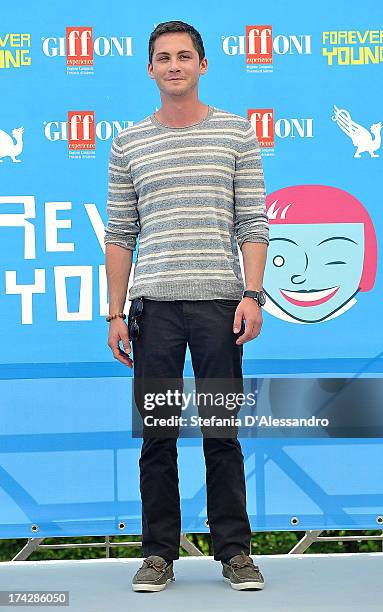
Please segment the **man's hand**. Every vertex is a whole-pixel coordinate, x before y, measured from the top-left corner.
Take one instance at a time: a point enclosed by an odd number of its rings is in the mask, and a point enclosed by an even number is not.
[[[131,351],[128,332],[128,326],[122,318],[118,317],[111,320],[110,324],[108,340],[108,345],[111,349],[114,357],[122,363],[131,368],[133,367],[133,360],[128,356]],[[119,344],[121,339],[124,349],[125,350],[121,350]]]
[[[237,345],[241,345],[257,337],[260,333],[262,322],[262,309],[253,298],[246,297],[241,300],[238,306],[235,313],[233,328],[234,333],[238,333],[241,328],[242,320],[244,319],[246,323],[245,332],[237,338],[236,343]]]

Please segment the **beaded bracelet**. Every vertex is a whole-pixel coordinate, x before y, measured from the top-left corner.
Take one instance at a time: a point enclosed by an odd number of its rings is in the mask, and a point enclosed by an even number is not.
[[[118,317],[123,318],[121,319],[126,319],[126,313],[125,315],[122,311],[121,313],[117,313],[113,315],[110,315],[106,316],[106,321],[109,322],[113,319],[117,318]]]

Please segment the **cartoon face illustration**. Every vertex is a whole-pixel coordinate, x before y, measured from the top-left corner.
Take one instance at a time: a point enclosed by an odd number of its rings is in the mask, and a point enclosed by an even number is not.
[[[358,292],[370,290],[374,284],[377,262],[377,247],[374,227],[367,211],[359,201],[350,194],[337,188],[320,185],[302,185],[282,189],[267,196],[266,207],[270,225],[269,245],[263,285],[268,298],[264,309],[280,318],[298,323],[316,323],[338,316],[355,303]]]
[[[265,271],[264,287],[269,299],[273,300],[283,311],[300,321],[313,322],[322,320],[334,313],[350,300],[358,291],[363,267],[364,249],[364,228],[362,223],[325,224],[310,225],[300,224],[287,224],[283,226],[273,226],[270,231],[270,242],[268,252],[268,264]]]

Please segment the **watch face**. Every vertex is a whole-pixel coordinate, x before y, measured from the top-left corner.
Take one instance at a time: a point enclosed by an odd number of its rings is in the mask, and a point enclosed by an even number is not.
[[[262,292],[259,292],[259,303],[262,307],[266,302],[266,295],[264,291],[260,291]]]

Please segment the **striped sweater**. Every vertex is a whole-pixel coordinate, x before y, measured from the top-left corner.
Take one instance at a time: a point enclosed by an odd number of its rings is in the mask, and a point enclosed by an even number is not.
[[[138,242],[138,250],[133,279],[128,295],[129,300],[141,296],[156,300],[242,299],[244,281],[239,260],[238,248],[246,241],[268,243],[269,235],[268,219],[265,208],[265,188],[259,147],[254,130],[247,119],[209,105],[206,118],[189,127],[168,127],[160,124],[153,113],[119,133],[112,141],[108,169],[108,195],[107,206],[108,222],[105,228],[104,242],[116,244],[126,249],[135,250]]]

